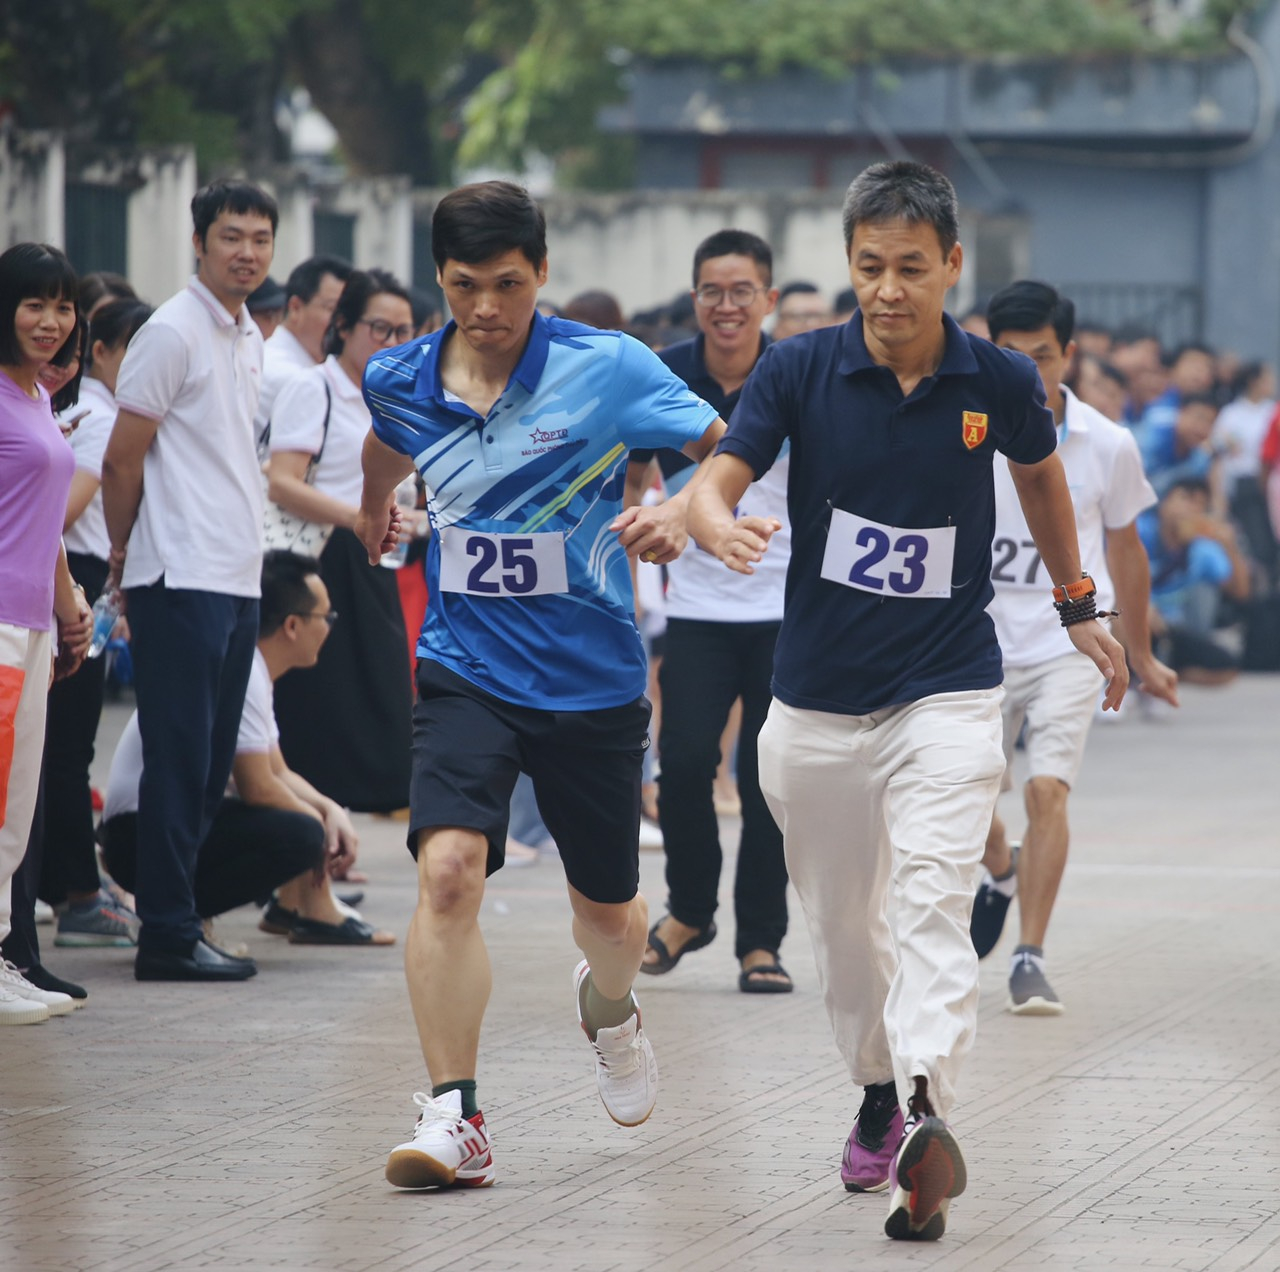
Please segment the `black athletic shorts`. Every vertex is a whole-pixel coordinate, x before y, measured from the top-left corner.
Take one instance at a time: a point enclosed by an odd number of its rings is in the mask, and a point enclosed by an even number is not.
[[[488,841],[487,875],[503,865],[511,795],[521,769],[531,777],[540,813],[559,850],[569,883],[590,900],[607,904],[628,902],[638,891],[638,833],[641,805],[641,772],[651,708],[645,696],[617,708],[559,712],[516,706],[492,695],[432,660],[420,659],[417,668],[418,700],[413,711],[413,765],[408,846],[416,858],[419,831],[434,827],[456,827],[481,832]]]

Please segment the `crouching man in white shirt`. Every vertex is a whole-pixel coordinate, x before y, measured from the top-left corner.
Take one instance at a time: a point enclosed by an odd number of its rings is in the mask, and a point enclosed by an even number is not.
[[[288,768],[280,751],[273,707],[272,683],[290,669],[313,666],[336,616],[315,559],[286,552],[269,552],[263,562],[260,631],[241,718],[230,787],[197,854],[194,884],[195,907],[202,921],[275,892],[259,926],[265,931],[286,935],[293,944],[390,945],[395,935],[374,929],[335,899],[329,877],[343,872],[355,862],[358,840],[346,811]],[[132,892],[138,873],[138,792],[144,766],[137,713],[128,723],[112,761],[101,829],[104,861],[112,878]]]

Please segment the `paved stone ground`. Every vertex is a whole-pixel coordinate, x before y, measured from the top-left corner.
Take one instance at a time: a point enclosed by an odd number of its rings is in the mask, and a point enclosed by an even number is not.
[[[896,1245],[881,1235],[886,1199],[845,1194],[836,1175],[841,1148],[858,1103],[831,1043],[800,918],[783,951],[798,991],[781,999],[737,994],[729,935],[640,990],[664,1085],[655,1117],[635,1131],[614,1127],[599,1105],[570,993],[574,951],[558,864],[505,872],[492,882],[483,919],[498,976],[484,1039],[481,1097],[496,1141],[497,1187],[438,1195],[397,1193],[381,1177],[385,1153],[412,1128],[411,1093],[425,1084],[396,950],[303,949],[259,933],[248,910],[224,920],[223,939],[246,940],[262,965],[257,980],[237,987],[136,985],[128,951],[46,950],[49,965],[91,987],[91,1005],[71,1017],[0,1034],[0,1267],[18,1272],[115,1269],[469,1269],[473,1272],[687,1272],[945,1268],[949,1272],[1164,1269],[1200,1272],[1280,1270],[1280,677],[1252,677],[1222,691],[1190,691],[1177,719],[1127,716],[1096,728],[1074,802],[1074,852],[1050,937],[1051,975],[1069,1010],[1061,1019],[1016,1019],[1002,1010],[1008,937],[984,966],[980,1033],[954,1118],[969,1164],[970,1190],[953,1206],[950,1232],[938,1245]],[[369,918],[403,933],[413,903],[413,878],[398,824],[363,818]],[[663,897],[660,854],[645,854],[643,880],[656,912]],[[118,732],[123,712],[112,708],[103,734]],[[1012,797],[1004,805],[1015,832],[1022,820]]]

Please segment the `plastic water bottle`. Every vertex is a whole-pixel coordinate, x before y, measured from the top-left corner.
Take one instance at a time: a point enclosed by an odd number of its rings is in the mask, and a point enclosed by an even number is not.
[[[92,608],[93,626],[91,641],[87,654],[87,658],[98,658],[105,649],[123,609],[124,598],[122,592],[117,588],[110,588],[102,593]]]

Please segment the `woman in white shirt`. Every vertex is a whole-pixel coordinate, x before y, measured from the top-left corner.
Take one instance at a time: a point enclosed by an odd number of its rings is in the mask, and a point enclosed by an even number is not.
[[[45,749],[45,790],[40,897],[56,907],[66,903],[57,923],[56,946],[133,946],[136,942],[137,919],[100,888],[89,772],[103,703],[106,658],[87,661],[76,675],[56,683],[49,694]],[[121,299],[99,306],[91,319],[88,342],[89,358],[76,405],[66,408],[58,418],[63,425],[77,421],[69,439],[76,461],[64,522],[64,542],[70,571],[92,605],[101,593],[108,574],[109,543],[100,491],[103,457],[117,414],[114,393],[117,375],[129,342],[154,311],[138,299]]]
[[[326,361],[291,378],[278,393],[270,417],[269,498],[297,517],[335,527],[320,557],[322,575],[339,617],[314,669],[297,671],[275,688],[281,747],[288,766],[337,803],[359,811],[390,812],[408,804],[412,696],[406,637],[394,571],[368,565],[367,554],[352,532],[362,490],[361,452],[371,418],[360,391],[365,365],[375,351],[410,340],[414,332],[409,294],[390,273],[374,270],[353,272],[345,284],[325,340]]]

